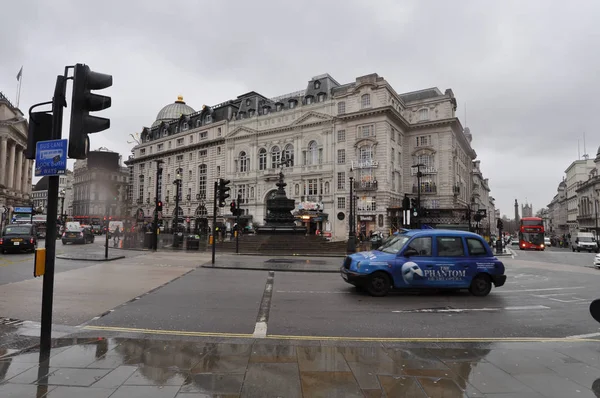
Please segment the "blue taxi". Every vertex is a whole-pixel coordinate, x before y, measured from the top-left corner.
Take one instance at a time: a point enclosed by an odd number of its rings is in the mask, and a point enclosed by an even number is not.
[[[385,296],[392,288],[401,288],[468,289],[474,296],[485,296],[489,294],[493,286],[498,287],[504,285],[506,278],[504,265],[493,254],[491,249],[482,237],[474,233],[454,230],[435,230],[411,230],[387,240],[383,245],[376,250],[352,254],[346,257],[340,271],[343,279],[350,284],[366,289],[372,296]]]

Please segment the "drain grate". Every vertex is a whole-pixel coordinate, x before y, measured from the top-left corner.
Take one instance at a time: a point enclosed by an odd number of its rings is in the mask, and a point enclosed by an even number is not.
[[[12,318],[0,317],[0,325],[15,326],[19,326],[25,323],[24,322],[23,320],[14,319]]]

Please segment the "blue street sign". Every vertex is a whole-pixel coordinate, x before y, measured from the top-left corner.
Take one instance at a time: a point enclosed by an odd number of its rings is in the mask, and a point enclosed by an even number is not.
[[[30,214],[32,210],[32,208],[30,207],[15,207],[13,212],[16,213],[23,213]]]
[[[54,176],[64,174],[66,173],[68,140],[64,139],[59,140],[54,140],[37,142],[36,148],[35,171],[35,176]]]

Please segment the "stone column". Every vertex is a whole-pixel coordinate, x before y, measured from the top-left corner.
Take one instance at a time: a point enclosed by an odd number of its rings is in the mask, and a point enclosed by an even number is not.
[[[28,183],[30,174],[30,166],[32,161],[23,157],[22,174],[21,189],[24,194],[30,192],[30,187],[28,187]]]
[[[15,190],[19,192],[22,191],[22,181],[23,159],[23,148],[19,146],[16,150],[16,161],[15,168],[16,166],[15,185]]]
[[[0,137],[0,185],[4,185],[5,186],[7,185],[6,180],[6,169],[5,167],[7,163],[6,161],[7,157],[7,138],[5,137]]]
[[[6,183],[7,188],[14,189],[14,178],[15,162],[15,158],[16,142],[13,141],[11,145],[9,150],[8,163],[8,179]]]

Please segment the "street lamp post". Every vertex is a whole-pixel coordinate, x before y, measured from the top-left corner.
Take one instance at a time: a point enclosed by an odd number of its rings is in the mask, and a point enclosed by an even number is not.
[[[64,223],[64,203],[66,194],[64,189],[62,189],[59,193],[59,197],[61,200],[61,208],[60,217],[61,223],[65,224]]]
[[[159,195],[160,184],[163,182],[161,178],[162,174],[162,166],[163,160],[156,160],[157,165],[156,174],[156,181],[155,202],[155,206],[153,228],[153,233],[152,237],[153,239],[152,246],[154,252],[158,249],[158,221],[159,223],[158,205],[160,200]]]
[[[178,168],[176,176],[174,183],[176,185],[175,206],[174,224],[173,239],[173,247],[179,247],[178,236],[178,222],[179,224],[178,215],[179,208],[180,192],[181,178],[180,169]]]
[[[349,232],[347,244],[347,254],[356,253],[356,233],[354,223],[354,197],[353,186],[354,180],[353,171],[352,167],[349,171],[350,191],[350,197],[349,195],[350,201],[349,205],[350,207],[348,224],[349,226]]]
[[[420,229],[421,225],[421,181],[422,173],[420,170],[421,167],[425,167],[425,165],[421,163],[412,166],[413,168],[417,167],[417,185],[418,183],[417,190],[417,214],[418,212],[417,221],[417,229]]]

